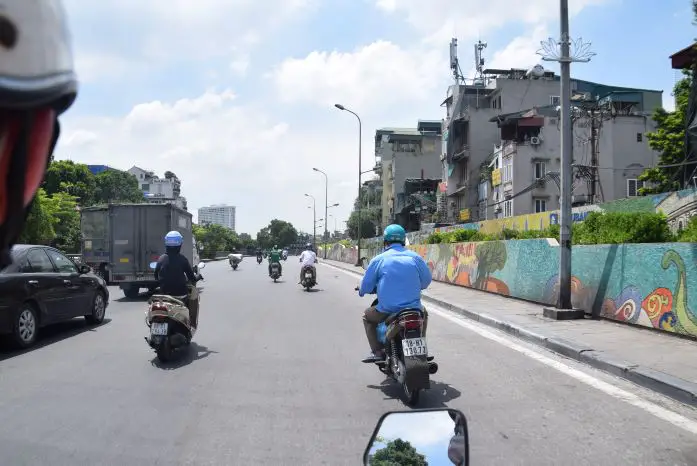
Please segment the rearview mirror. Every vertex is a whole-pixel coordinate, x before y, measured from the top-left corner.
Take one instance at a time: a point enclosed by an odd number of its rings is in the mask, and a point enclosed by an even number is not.
[[[149,265],[150,269],[155,270],[157,263],[158,262],[151,262]]]
[[[78,270],[79,274],[86,274],[91,272],[92,270],[90,266],[83,264],[79,265],[78,266]]]
[[[380,419],[365,451],[363,461],[364,465],[383,464],[450,464],[461,466],[469,466],[469,448],[467,424],[464,414],[458,410],[445,408],[443,409],[428,409],[386,413]]]
[[[201,269],[205,268],[206,264],[205,262],[199,262],[197,266],[198,270],[203,270]]]

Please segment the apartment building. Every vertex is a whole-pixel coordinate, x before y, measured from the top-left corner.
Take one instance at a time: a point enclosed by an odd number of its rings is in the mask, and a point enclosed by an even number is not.
[[[236,207],[224,204],[219,204],[217,205],[205,206],[198,209],[198,222],[200,225],[213,224],[221,225],[230,229],[236,232]]]
[[[376,172],[382,181],[382,227],[396,221],[408,226],[417,223],[424,212],[436,209],[435,195],[436,189],[441,179],[442,121],[423,121],[419,120],[416,128],[384,128],[376,130],[375,141]]]
[[[143,191],[145,202],[158,204],[167,203],[174,204],[183,209],[187,210],[187,201],[181,194],[181,183],[179,179],[170,172],[166,172],[164,178],[160,178],[152,171],[146,170],[136,166],[132,166],[127,172],[135,176],[138,181],[140,189]]]
[[[549,162],[542,161],[546,171],[558,171],[559,145],[558,132],[553,132],[556,108],[560,103],[560,89],[559,76],[538,66],[530,70],[514,69],[507,70],[493,69],[483,70],[482,77],[471,84],[459,84],[450,86],[442,105],[446,107],[446,116],[443,123],[442,176],[446,183],[445,189],[447,216],[451,222],[482,220],[493,213],[483,208],[491,190],[484,193],[481,184],[482,173],[496,159],[493,155],[498,147],[509,156],[512,149],[529,152],[516,158],[516,162],[533,158],[542,150]],[[628,185],[640,172],[640,168],[649,166],[655,155],[646,153],[645,133],[651,130],[650,116],[654,109],[662,105],[662,91],[625,88],[572,79],[572,98],[614,111],[615,118],[604,122],[597,139],[600,169],[598,171],[605,181],[600,183],[603,189],[603,200],[609,201],[626,195],[627,189],[620,189],[622,184]],[[547,202],[532,203],[532,194],[519,194],[518,204],[510,203],[511,208],[528,210],[517,214],[533,212],[540,206],[549,209],[558,202],[555,195]],[[519,140],[518,133],[512,136],[509,122],[515,120],[521,125],[534,123],[545,130],[543,136],[534,140],[540,144],[530,142],[535,129],[521,130],[520,134],[527,135],[527,140]],[[518,172],[518,165],[513,172],[530,183],[534,166],[528,161],[523,172]],[[518,112],[524,114],[536,107],[540,114],[525,119],[513,117]],[[587,151],[590,144],[577,148],[577,155]],[[548,188],[544,193],[553,191],[549,182],[545,181]],[[638,182],[632,182],[635,190],[640,187]],[[638,143],[641,154],[635,154]]]
[[[494,118],[500,133],[500,143],[494,146],[491,158],[480,170],[477,209],[480,220],[510,217],[518,215],[556,210],[560,208],[560,138],[558,110],[556,106],[546,106],[516,113],[500,115]],[[637,178],[646,168],[656,164],[658,155],[649,147],[645,134],[655,129],[653,121],[645,116],[617,113],[603,104],[599,106],[593,101],[588,112],[575,105],[573,150],[574,168],[572,186],[572,206],[603,203],[621,198],[637,196],[642,184]]]

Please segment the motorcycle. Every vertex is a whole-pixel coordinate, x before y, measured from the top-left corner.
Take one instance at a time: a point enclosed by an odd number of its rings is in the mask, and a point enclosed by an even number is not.
[[[150,337],[144,337],[149,346],[155,350],[158,358],[162,362],[166,362],[172,359],[176,350],[189,345],[196,331],[196,327],[191,326],[189,307],[183,301],[188,296],[174,296],[159,294],[154,294],[148,301],[148,309],[145,315],[145,322],[150,330]],[[199,307],[199,293],[195,284],[189,284],[188,300],[191,306]],[[205,268],[205,263],[201,263],[196,267],[200,270]],[[157,264],[153,262],[149,265],[153,270]]]
[[[233,270],[237,270],[238,267],[243,258],[242,254],[229,254],[228,256],[230,264]]]
[[[398,464],[394,455],[395,450],[404,450],[404,444],[412,447],[423,444],[424,439],[429,439],[429,447],[418,453],[421,458],[420,464],[443,464],[443,456],[447,456],[451,463],[458,466],[469,466],[469,442],[467,420],[461,411],[449,408],[437,408],[390,412],[386,413],[380,418],[363,455],[363,464]],[[444,449],[443,453],[438,452],[439,447]],[[399,440],[401,445],[395,444]]]
[[[280,277],[281,275],[281,269],[280,264],[279,264],[275,262],[271,264],[271,271],[270,276],[273,280],[275,284]]]
[[[261,264],[263,260],[263,258],[260,254],[259,256],[258,254],[257,259],[258,264]]]
[[[203,280],[203,277],[199,270],[198,264],[193,266],[193,270],[197,280]]]
[[[281,259],[285,261],[287,261],[288,256],[288,252],[286,251],[282,251],[281,255]]]
[[[310,291],[310,289],[316,285],[316,279],[315,275],[316,271],[313,266],[307,266],[303,268],[301,284],[305,289],[306,291]]]
[[[413,406],[418,403],[421,390],[430,389],[430,375],[436,373],[439,365],[433,361],[434,357],[428,355],[426,339],[422,333],[423,323],[423,314],[421,309],[404,309],[393,314],[377,326],[377,333],[378,339],[384,346],[386,356],[385,360],[374,362],[378,367],[380,371],[400,384],[403,389],[402,398],[407,405]],[[375,299],[371,306],[376,306],[379,300]],[[358,291],[358,286],[354,289]]]

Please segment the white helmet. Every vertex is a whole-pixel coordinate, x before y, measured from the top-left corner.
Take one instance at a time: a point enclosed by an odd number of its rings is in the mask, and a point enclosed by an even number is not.
[[[77,80],[74,70],[70,39],[63,8],[60,0],[0,0],[0,269],[10,263],[9,250],[23,229],[26,212],[40,185],[59,135],[58,116],[72,105],[77,95]]]

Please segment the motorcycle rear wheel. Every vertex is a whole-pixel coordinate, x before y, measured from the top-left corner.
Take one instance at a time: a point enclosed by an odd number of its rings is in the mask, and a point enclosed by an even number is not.
[[[402,384],[403,390],[403,400],[408,406],[412,407],[418,404],[420,396],[420,390],[416,389],[416,390],[409,389],[406,383]]]
[[[158,359],[164,363],[169,362],[172,358],[173,354],[173,350],[171,346],[168,337],[162,343],[156,350]]]

